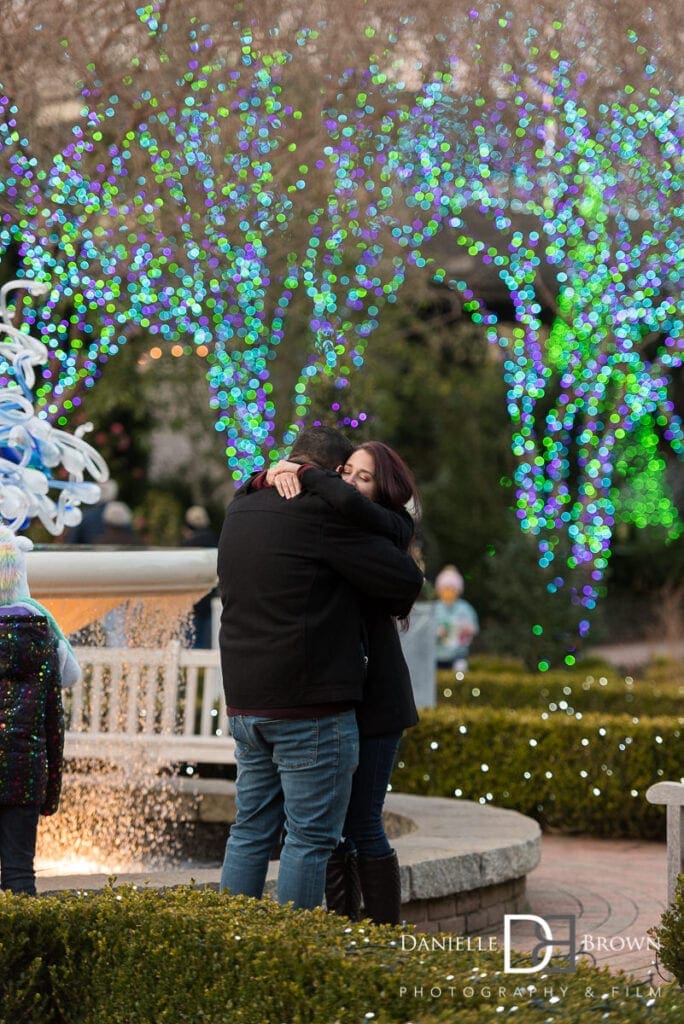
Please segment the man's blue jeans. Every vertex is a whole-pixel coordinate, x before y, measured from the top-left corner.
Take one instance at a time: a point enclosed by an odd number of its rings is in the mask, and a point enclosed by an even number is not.
[[[279,903],[293,902],[295,907],[310,909],[323,902],[327,861],[340,839],[350,794],[352,777],[358,762],[359,743],[355,712],[348,712],[312,719],[272,719],[254,716],[235,716],[230,718],[230,728],[236,742],[237,777],[236,796],[237,815],[227,842],[220,885],[231,893],[260,897],[263,892],[270,854],[285,827],[285,836],[278,873],[277,898]]]

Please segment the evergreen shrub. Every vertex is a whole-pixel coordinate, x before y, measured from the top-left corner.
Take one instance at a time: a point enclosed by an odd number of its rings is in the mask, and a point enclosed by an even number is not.
[[[162,892],[110,886],[100,893],[77,892],[37,898],[8,895],[0,897],[0,1024],[368,1024],[426,1024],[458,1020],[460,1024],[478,1024],[512,1014],[520,1022],[562,1018],[564,1024],[581,1024],[591,1018],[632,1024],[647,1017],[651,1024],[664,1024],[681,1018],[684,996],[674,985],[660,985],[652,998],[643,984],[638,995],[626,978],[581,965],[575,974],[538,975],[531,987],[528,976],[502,975],[503,952],[408,951],[402,948],[400,929],[355,922],[321,911],[295,911],[268,901],[234,898],[190,886]],[[562,979],[564,994],[553,999],[547,988]]]
[[[605,712],[611,714],[684,716],[684,678],[680,671],[678,679],[672,672],[647,673],[643,678],[619,675],[613,670],[559,670],[541,674],[513,667],[480,668],[479,664],[464,674],[463,678],[455,678],[453,671],[441,670],[437,673],[437,698],[440,703],[460,706],[502,708],[538,708],[542,710],[571,709],[582,712]]]
[[[648,803],[644,793],[656,781],[680,779],[683,724],[674,718],[600,714],[573,715],[560,711],[553,713],[531,711],[441,706],[422,710],[419,724],[404,734],[393,776],[394,791],[444,797],[452,796],[515,809],[538,820],[545,829],[607,837],[664,838],[665,808]]]
[[[660,947],[660,959],[667,970],[671,972],[683,989],[684,987],[684,874],[680,874],[678,880],[674,902],[663,914],[660,926],[651,930],[650,934],[658,940]]]

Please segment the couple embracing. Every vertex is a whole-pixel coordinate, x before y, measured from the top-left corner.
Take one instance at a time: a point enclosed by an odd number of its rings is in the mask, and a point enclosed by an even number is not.
[[[400,914],[399,867],[382,826],[382,806],[402,730],[418,721],[396,623],[407,616],[423,584],[423,575],[407,551],[414,525],[404,506],[416,497],[412,474],[396,453],[381,442],[369,442],[355,449],[344,435],[330,427],[313,427],[300,433],[288,460],[252,478],[229,504],[219,543],[218,567],[222,609],[220,643],[223,679],[238,768],[235,822],[228,837],[220,887],[234,894],[262,896],[271,851],[284,833],[277,884],[277,901],[308,909],[322,904],[354,917],[358,910],[360,883],[367,915],[378,921],[397,922]]]

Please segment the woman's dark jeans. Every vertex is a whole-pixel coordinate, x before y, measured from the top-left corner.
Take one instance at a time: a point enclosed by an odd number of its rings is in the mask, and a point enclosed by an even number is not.
[[[360,737],[359,764],[353,777],[351,795],[343,832],[347,846],[352,846],[361,858],[381,858],[391,855],[393,851],[385,833],[382,818],[382,811],[401,735],[398,733],[372,737]]]
[[[39,811],[39,807],[0,805],[0,887],[5,890],[20,893],[36,894],[34,862]]]

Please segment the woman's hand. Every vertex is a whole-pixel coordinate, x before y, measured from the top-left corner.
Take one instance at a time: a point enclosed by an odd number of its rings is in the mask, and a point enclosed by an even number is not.
[[[301,483],[297,474],[299,468],[299,464],[286,460],[282,460],[272,466],[268,469],[266,477],[266,483],[270,486],[274,486],[280,495],[287,499],[292,498],[301,493],[302,488]]]

